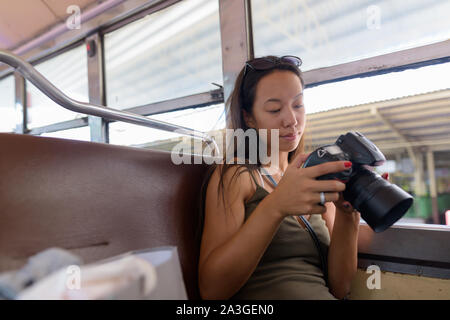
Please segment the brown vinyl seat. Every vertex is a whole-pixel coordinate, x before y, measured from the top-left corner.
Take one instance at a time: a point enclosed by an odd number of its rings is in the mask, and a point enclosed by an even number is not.
[[[171,153],[104,144],[18,134],[1,133],[0,141],[0,271],[16,269],[22,266],[31,255],[50,247],[67,249],[83,258],[84,262],[88,263],[132,250],[172,245],[177,246],[189,299],[200,299],[197,284],[197,271],[199,243],[195,236],[198,224],[197,207],[201,184],[207,169],[206,164],[172,164]]]

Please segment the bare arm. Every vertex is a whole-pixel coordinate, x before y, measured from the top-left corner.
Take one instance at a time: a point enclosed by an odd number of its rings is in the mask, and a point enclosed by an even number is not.
[[[360,215],[358,212],[352,212],[352,210],[345,210],[338,205],[337,207],[330,203],[327,211],[330,216],[334,215],[334,221],[328,255],[328,272],[330,292],[338,299],[343,299],[350,291],[351,283],[357,270],[357,255],[358,251],[357,247]]]
[[[344,200],[341,194],[338,200],[334,203],[327,203],[327,210],[323,217],[330,231],[331,241],[328,256],[328,264],[330,292],[338,299],[343,299],[350,291],[352,281],[357,271],[358,239],[360,216],[360,212],[353,211],[353,207],[349,202]],[[388,181],[388,173],[383,173],[382,177]]]
[[[227,299],[237,292],[245,283],[255,269],[263,254],[273,237],[282,221],[282,217],[272,205],[270,194],[263,199],[244,224],[244,199],[252,182],[245,178],[247,174],[242,174],[230,188],[225,195],[227,200],[233,199],[231,206],[227,209],[223,207],[222,199],[217,198],[218,172],[215,172],[208,186],[205,219],[205,224],[200,255],[199,272],[199,284],[201,296],[206,299]],[[230,181],[225,178],[225,186]],[[233,172],[228,172],[227,175],[231,176]]]

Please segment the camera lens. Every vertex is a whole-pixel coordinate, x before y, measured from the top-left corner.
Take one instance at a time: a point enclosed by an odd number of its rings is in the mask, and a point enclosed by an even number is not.
[[[413,197],[397,186],[382,178],[380,175],[365,168],[361,167],[352,177],[346,185],[346,189],[343,194],[344,198],[352,204],[354,208],[360,212],[362,217],[375,232],[381,232],[387,229],[402,217],[411,206],[413,201]]]

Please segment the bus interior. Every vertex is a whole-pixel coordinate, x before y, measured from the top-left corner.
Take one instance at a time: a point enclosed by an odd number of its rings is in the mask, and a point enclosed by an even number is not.
[[[383,152],[387,161],[375,170],[389,173],[389,179],[414,197],[414,204],[401,219],[384,232],[375,233],[363,220],[360,225],[358,244],[358,270],[351,288],[349,300],[450,300],[450,76],[450,2],[442,0],[425,1],[375,0],[316,1],[294,0],[4,0],[0,5],[0,273],[22,267],[30,257],[47,248],[60,247],[78,255],[88,264],[129,251],[168,246],[177,247],[188,300],[200,299],[198,284],[198,200],[202,182],[208,168],[206,158],[221,155],[228,118],[226,104],[237,76],[247,60],[266,55],[293,55],[301,57],[305,85],[304,96],[307,116],[306,147],[309,151],[334,142],[339,135],[349,131],[360,131]],[[188,155],[184,163],[174,163],[174,149]],[[373,282],[377,271],[380,278]]]

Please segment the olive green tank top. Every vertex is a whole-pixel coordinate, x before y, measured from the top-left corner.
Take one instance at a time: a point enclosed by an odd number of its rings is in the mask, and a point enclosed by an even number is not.
[[[288,300],[312,299],[316,300],[335,299],[327,287],[321,267],[321,260],[316,247],[308,231],[302,227],[294,216],[288,216],[283,220],[253,273],[245,284],[231,299],[237,299],[262,300],[271,299],[275,300],[279,299]],[[327,254],[330,241],[329,231],[321,215],[314,214],[310,216],[309,222],[318,237],[323,252]],[[250,173],[256,185],[256,190],[252,197],[245,203],[245,221],[253,211],[269,192],[259,185],[251,172]]]

